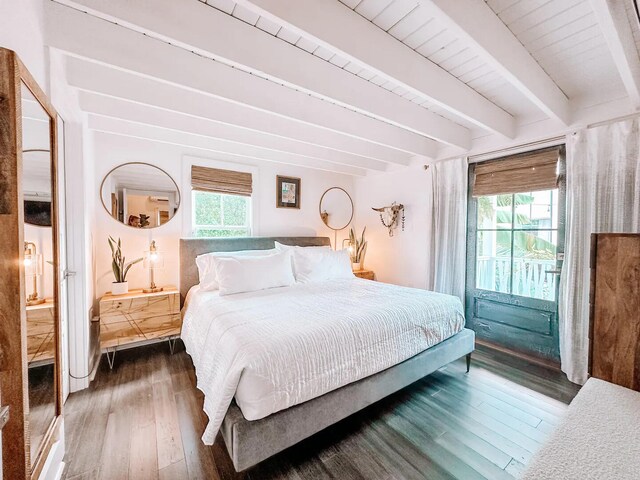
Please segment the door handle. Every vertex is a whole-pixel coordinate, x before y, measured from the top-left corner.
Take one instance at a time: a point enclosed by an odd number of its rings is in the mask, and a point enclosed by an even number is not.
[[[5,407],[0,408],[0,432],[9,420],[9,411],[10,407],[9,406],[5,406]]]
[[[70,277],[74,277],[76,274],[76,272],[65,269],[63,272],[63,278],[66,279]]]
[[[545,273],[550,274],[554,274],[558,275],[561,274],[562,270],[560,269],[555,269],[553,270],[546,270]]]

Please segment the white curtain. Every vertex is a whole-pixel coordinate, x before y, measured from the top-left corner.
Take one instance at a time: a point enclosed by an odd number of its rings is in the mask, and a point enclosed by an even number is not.
[[[562,369],[573,383],[583,384],[587,379],[589,340],[590,237],[591,233],[612,232],[640,232],[640,124],[638,118],[580,131],[567,138],[567,204],[565,258],[561,279],[559,304],[560,316],[560,348]]]
[[[433,181],[433,206],[431,247],[432,281],[433,290],[440,292],[458,296],[464,305],[466,266],[466,231],[467,221],[466,217],[467,203],[468,164],[466,158],[437,162],[433,167],[432,177]]]

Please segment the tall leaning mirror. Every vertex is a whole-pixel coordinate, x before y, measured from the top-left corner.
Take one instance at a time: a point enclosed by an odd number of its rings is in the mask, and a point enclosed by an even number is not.
[[[2,277],[0,283],[0,344],[0,402],[10,408],[8,422],[2,430],[4,477],[20,479],[38,478],[52,445],[59,439],[61,422],[59,301],[58,294],[58,262],[59,254],[56,193],[57,137],[57,115],[45,94],[13,52],[0,48],[0,98],[7,101],[0,102],[0,123],[3,127],[0,143],[3,164],[0,173],[0,254],[2,260]]]

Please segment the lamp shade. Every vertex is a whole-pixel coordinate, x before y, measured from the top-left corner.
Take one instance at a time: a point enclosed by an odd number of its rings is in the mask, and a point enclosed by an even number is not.
[[[155,241],[152,241],[150,247],[148,251],[144,252],[144,256],[143,265],[145,269],[149,269],[151,270],[164,268],[164,257],[163,252],[159,251],[156,246]]]
[[[41,276],[43,273],[43,258],[42,254],[36,253],[36,249],[35,245],[31,242],[25,242],[23,265],[25,270],[25,277],[32,277]]]

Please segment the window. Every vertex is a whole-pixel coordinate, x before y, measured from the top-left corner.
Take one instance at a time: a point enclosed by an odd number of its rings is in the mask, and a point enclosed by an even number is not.
[[[554,301],[556,294],[554,270],[556,263],[556,251],[558,243],[558,189],[524,193],[478,196],[477,216],[476,288],[539,299]]]
[[[250,218],[251,218],[250,203],[251,197],[193,190],[192,195],[193,217],[193,235],[197,237],[228,237],[249,236],[251,232]]]
[[[249,236],[251,232],[251,213],[252,173],[192,165],[191,170],[192,200],[192,234],[197,237],[232,237]]]

